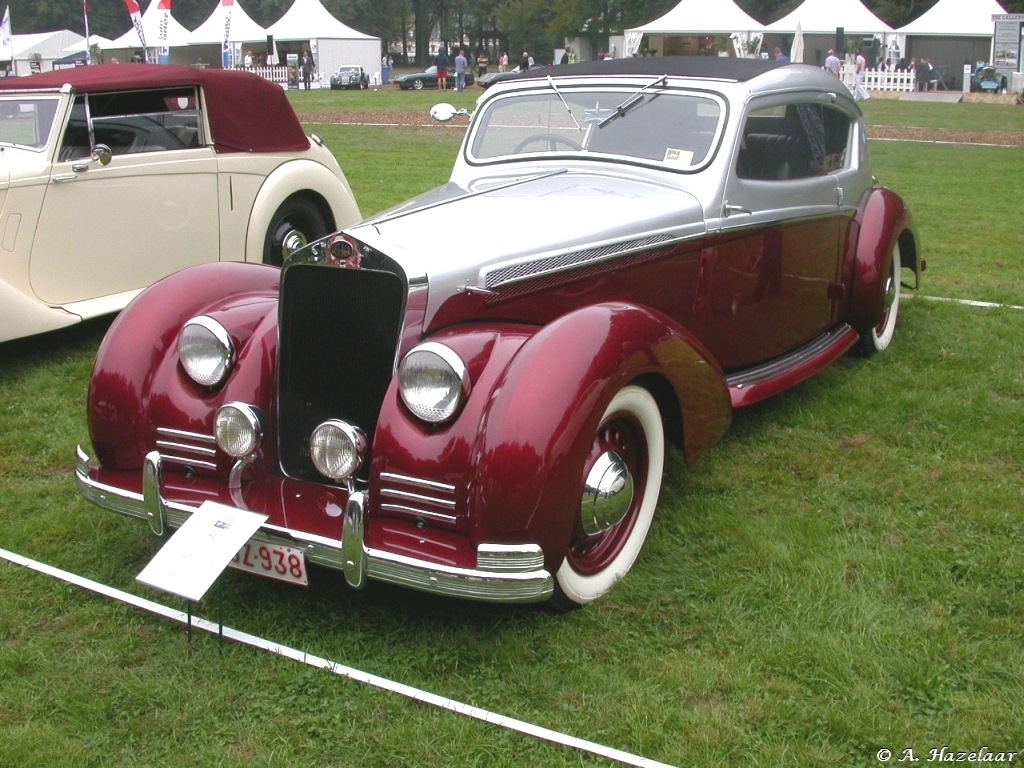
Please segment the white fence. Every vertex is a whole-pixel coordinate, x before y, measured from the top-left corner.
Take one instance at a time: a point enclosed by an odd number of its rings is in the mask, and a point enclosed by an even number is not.
[[[868,69],[865,73],[865,86],[868,91],[881,91],[912,92],[916,90],[915,72],[911,71],[903,71]],[[853,92],[856,85],[855,65],[847,63],[842,66],[841,77],[845,85]]]

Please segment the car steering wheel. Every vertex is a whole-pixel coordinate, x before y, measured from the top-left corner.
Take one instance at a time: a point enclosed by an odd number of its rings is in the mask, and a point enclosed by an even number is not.
[[[520,141],[513,149],[513,154],[517,154],[524,151],[526,147],[535,142],[544,142],[547,146],[546,151],[555,151],[559,144],[563,144],[571,150],[578,151],[583,151],[583,145],[565,136],[559,134],[545,133],[537,133],[529,136]]]

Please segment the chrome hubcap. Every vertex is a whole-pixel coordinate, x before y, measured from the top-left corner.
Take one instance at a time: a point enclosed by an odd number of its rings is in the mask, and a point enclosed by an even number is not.
[[[633,479],[625,462],[615,451],[608,451],[600,456],[593,465],[586,479],[581,504],[581,525],[587,535],[592,536],[605,532],[621,522],[627,514],[633,501],[634,489]]]

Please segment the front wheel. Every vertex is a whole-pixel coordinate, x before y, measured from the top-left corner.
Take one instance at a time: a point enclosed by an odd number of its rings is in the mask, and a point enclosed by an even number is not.
[[[285,260],[298,249],[328,234],[327,227],[323,215],[314,203],[303,197],[292,197],[285,201],[274,214],[265,237],[263,256],[263,263],[281,267]]]
[[[860,348],[863,355],[869,357],[888,348],[893,340],[901,296],[901,260],[899,244],[893,246],[890,270],[883,285],[884,297],[884,311],[881,321],[875,326],[861,335]]]
[[[664,431],[657,403],[648,391],[636,385],[628,385],[617,393],[603,414],[582,473],[583,490],[580,510],[564,561],[556,575],[556,587],[552,602],[556,608],[569,609],[587,604],[607,593],[632,567],[647,536],[658,500],[664,462]]]
[[[422,80],[415,80],[413,83],[413,88],[416,90],[422,90],[424,86],[424,84]]]

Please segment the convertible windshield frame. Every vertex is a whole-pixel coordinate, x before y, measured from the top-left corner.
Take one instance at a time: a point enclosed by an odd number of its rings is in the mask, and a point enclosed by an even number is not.
[[[62,96],[57,92],[50,94],[26,93],[13,93],[0,96],[0,146],[8,146],[38,152],[45,152],[51,144],[60,107]]]
[[[494,97],[477,109],[465,147],[465,161],[475,167],[552,158],[625,162],[681,173],[699,173],[711,163],[721,143],[729,113],[728,100],[720,92],[690,87],[673,87],[660,78],[653,83],[622,82],[607,84],[558,82],[556,89],[547,84],[510,91]],[[626,100],[630,102],[628,110],[619,109]]]

